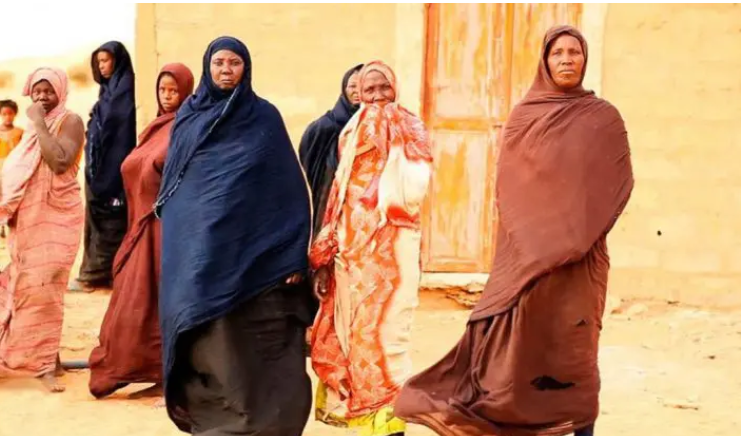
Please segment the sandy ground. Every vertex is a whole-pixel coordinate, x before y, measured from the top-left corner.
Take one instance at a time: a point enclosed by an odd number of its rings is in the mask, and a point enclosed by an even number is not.
[[[619,310],[606,318],[601,348],[601,364],[603,380],[602,412],[597,429],[600,436],[683,436],[698,435],[736,436],[741,434],[741,380],[738,369],[741,364],[741,313],[712,313],[690,308],[654,303],[622,303]],[[62,379],[68,388],[66,393],[55,395],[47,394],[36,380],[0,380],[0,436],[21,435],[28,436],[172,436],[180,434],[169,421],[164,410],[154,408],[152,399],[134,401],[125,399],[126,394],[146,386],[135,386],[107,400],[95,401],[87,391],[88,373],[82,371],[68,374]],[[464,328],[468,313],[438,293],[423,293],[421,307],[415,319],[413,354],[416,367],[421,369],[435,362],[455,344]],[[97,334],[109,297],[107,291],[86,295],[68,294],[65,301],[66,314],[62,351],[63,360],[86,358],[97,340]],[[304,434],[311,436],[328,436],[350,434],[345,431],[330,428],[311,420]],[[432,435],[428,430],[413,425],[407,434],[415,436]]]

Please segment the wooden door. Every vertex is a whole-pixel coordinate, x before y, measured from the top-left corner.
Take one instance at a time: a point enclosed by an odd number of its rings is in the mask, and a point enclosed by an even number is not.
[[[495,197],[494,192],[496,159],[499,139],[508,113],[528,89],[535,75],[543,34],[551,26],[558,23],[578,24],[581,9],[579,4],[430,4],[428,8],[425,77],[423,115],[432,138],[435,163],[429,198],[425,205],[423,219],[423,270],[431,272],[488,272],[492,260],[496,227]]]

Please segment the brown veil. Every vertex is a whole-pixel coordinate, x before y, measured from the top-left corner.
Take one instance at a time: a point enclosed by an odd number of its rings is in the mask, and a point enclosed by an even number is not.
[[[548,71],[546,58],[549,47],[560,36],[566,34],[576,37],[581,43],[585,54],[584,76],[586,72],[587,44],[580,32],[571,26],[558,26],[548,31],[543,41],[542,54],[534,83],[524,99],[512,111],[505,127],[503,144],[500,151],[496,192],[499,209],[499,226],[495,258],[484,296],[474,311],[473,320],[482,319],[507,310],[515,304],[521,292],[541,276],[558,267],[581,260],[599,238],[607,234],[628,201],[633,185],[632,171],[627,133],[621,115],[611,104],[579,86],[567,91],[562,90],[555,84]]]
[[[565,91],[556,86],[547,69],[546,55],[552,42],[565,33],[580,40],[586,57],[587,45],[579,31],[566,25],[549,30],[544,38],[542,54],[535,81],[525,98],[514,108],[506,125],[500,151],[496,192],[500,216],[495,257],[487,285],[459,343],[440,362],[408,381],[397,401],[395,414],[410,422],[426,425],[443,436],[561,436],[593,423],[598,416],[600,383],[597,355],[609,266],[605,238],[630,198],[633,182],[627,133],[619,111],[581,86]]]

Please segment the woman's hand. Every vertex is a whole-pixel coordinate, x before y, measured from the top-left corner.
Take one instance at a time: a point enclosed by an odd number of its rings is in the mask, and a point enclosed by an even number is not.
[[[329,270],[327,267],[323,267],[316,271],[313,280],[313,289],[315,297],[321,302],[323,302],[327,299],[327,295],[329,290],[329,283],[330,277]]]
[[[294,273],[286,279],[286,284],[293,285],[297,284],[301,282],[304,276],[300,273]]]
[[[37,101],[27,108],[26,114],[30,121],[37,124],[40,123],[44,123],[44,118],[46,113],[42,104]]]

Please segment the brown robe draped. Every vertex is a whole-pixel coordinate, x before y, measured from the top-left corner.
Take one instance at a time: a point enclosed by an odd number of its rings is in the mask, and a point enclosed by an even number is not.
[[[597,419],[600,382],[597,358],[602,315],[604,310],[609,262],[605,238],[630,198],[633,181],[627,133],[619,112],[611,105],[580,86],[565,92],[556,86],[548,71],[546,59],[549,46],[559,35],[570,34],[582,42],[586,71],[587,44],[575,28],[564,26],[551,29],[545,36],[537,77],[527,96],[513,111],[506,127],[498,165],[497,196],[499,207],[499,226],[494,264],[481,300],[474,310],[463,338],[440,362],[409,381],[396,403],[396,414],[410,422],[426,425],[442,436],[526,436],[565,435],[591,424]]]
[[[158,116],[140,135],[138,145],[123,162],[121,169],[128,208],[128,230],[116,255],[113,266],[113,292],[100,331],[100,345],[93,350],[89,359],[91,373],[89,385],[90,392],[97,398],[106,396],[130,383],[161,383],[162,377],[161,341],[158,312],[158,295],[160,271],[160,253],[161,237],[160,224],[154,214],[153,206],[160,188],[161,176],[170,140],[170,131],[175,120],[175,112],[165,113],[160,104]],[[191,71],[184,64],[168,64],[163,67],[159,79],[165,74],[174,76],[182,102],[192,93],[194,81]]]

